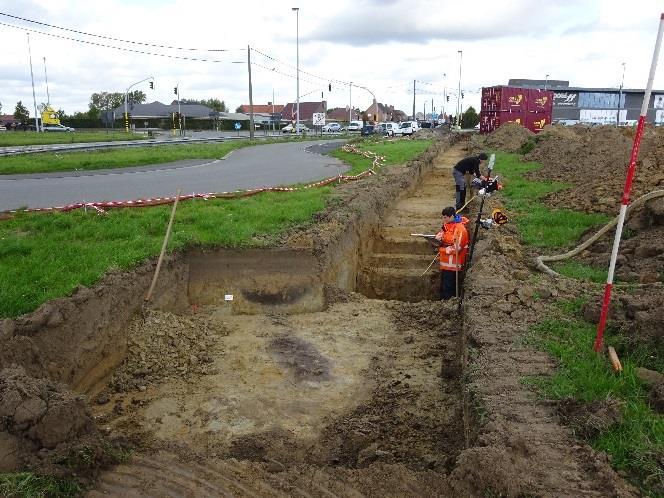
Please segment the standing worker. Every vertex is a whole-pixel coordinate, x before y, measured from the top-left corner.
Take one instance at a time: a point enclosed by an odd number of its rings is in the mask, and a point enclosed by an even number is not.
[[[482,152],[475,156],[469,156],[459,161],[453,168],[453,175],[455,183],[455,194],[456,210],[460,210],[464,206],[466,197],[466,187],[465,174],[474,174],[477,178],[481,178],[480,167],[487,161],[488,157],[487,153]]]
[[[442,209],[442,229],[436,234],[434,239],[429,239],[433,245],[438,247],[439,259],[439,266],[441,275],[440,292],[441,299],[446,300],[459,295],[461,275],[468,251],[469,237],[465,225],[469,222],[468,218],[458,215],[452,206]]]

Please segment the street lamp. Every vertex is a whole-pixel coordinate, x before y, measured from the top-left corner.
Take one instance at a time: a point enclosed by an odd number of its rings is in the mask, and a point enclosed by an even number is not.
[[[546,92],[547,88],[549,74],[546,74],[545,77],[544,89]]]
[[[459,128],[461,128],[461,121],[462,103],[461,101],[462,97],[461,88],[462,54],[462,50],[459,50],[458,52],[460,56],[459,67],[459,83],[458,87],[457,106],[457,123]]]
[[[299,7],[295,7],[291,10],[296,12],[296,51],[297,83],[297,92],[296,115],[296,135],[300,133],[299,125],[300,121],[300,115],[299,76]]]
[[[620,114],[622,99],[622,93],[624,82],[625,69],[626,63],[624,62],[622,63],[623,69],[622,76],[619,91],[618,113],[617,116],[617,126],[621,125],[620,124]]]
[[[446,106],[445,108],[446,102],[446,73],[443,73],[443,97],[442,112],[444,121],[446,121]]]
[[[124,106],[125,124],[126,132],[128,133],[129,132],[128,109],[128,93],[131,88],[143,82],[150,80],[154,80],[154,76],[151,76],[134,83],[127,88],[125,93]]]

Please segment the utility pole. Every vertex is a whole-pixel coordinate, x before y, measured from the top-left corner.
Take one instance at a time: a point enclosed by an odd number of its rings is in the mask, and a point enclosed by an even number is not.
[[[291,9],[296,12],[296,61],[297,89],[296,117],[296,135],[300,135],[300,102],[299,79],[299,6]]]
[[[29,33],[27,33],[28,46],[29,52],[29,58],[31,74],[33,101],[35,117],[35,128],[37,132],[40,132],[41,130],[38,119],[37,114],[36,98],[35,94],[34,83],[33,69],[32,65],[31,52],[30,44]]]
[[[46,65],[46,59],[47,58],[43,57],[44,65],[45,78],[47,94],[47,105],[51,106],[50,105],[50,96],[49,91],[47,74]]]
[[[414,80],[413,83],[413,108],[412,119],[415,120],[416,104],[416,80]]]
[[[352,80],[349,84],[349,126],[352,119]]]
[[[462,66],[462,50],[458,51],[460,57],[459,64],[459,83],[458,87],[457,106],[458,107],[457,114],[457,123],[460,130],[461,124],[462,102],[461,82]]]
[[[249,95],[250,118],[249,129],[250,127],[249,134],[250,140],[254,140],[254,113],[253,106],[252,87],[251,64],[250,56],[251,50],[249,44],[247,49],[248,61],[248,73]]]

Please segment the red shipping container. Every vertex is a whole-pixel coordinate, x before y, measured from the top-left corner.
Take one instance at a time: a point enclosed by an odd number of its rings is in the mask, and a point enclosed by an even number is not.
[[[531,131],[535,133],[540,133],[545,126],[551,123],[551,113],[538,113],[530,112],[526,114],[526,121],[525,126]]]
[[[514,122],[524,126],[526,125],[526,113],[522,112],[496,111],[482,111],[480,114],[480,133],[483,134],[491,133],[505,123]]]
[[[482,89],[481,110],[486,111],[525,111],[529,108],[527,107],[528,95],[528,89],[513,87],[505,87],[500,86],[496,87],[487,87]]]
[[[551,114],[553,105],[553,92],[537,89],[529,89],[528,93],[527,105],[528,111],[540,113]]]

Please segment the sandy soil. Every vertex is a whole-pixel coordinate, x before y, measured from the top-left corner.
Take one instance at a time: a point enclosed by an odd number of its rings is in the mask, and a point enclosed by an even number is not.
[[[90,496],[515,496],[638,496],[637,492],[611,469],[608,459],[575,438],[565,424],[574,421],[577,432],[590,427],[571,405],[563,409],[540,400],[521,382],[524,376],[550,374],[556,366],[549,357],[524,346],[520,338],[529,325],[555,312],[554,300],[599,291],[597,286],[541,275],[532,268],[532,255],[521,246],[514,224],[480,233],[473,269],[467,277],[465,303],[435,301],[436,270],[422,274],[435,255],[422,239],[409,236],[412,232],[434,233],[440,224],[440,208],[453,203],[452,167],[460,157],[489,145],[481,141],[443,147],[414,190],[406,180],[413,167],[394,167],[373,178],[342,187],[315,226],[285,236],[284,247],[309,250],[325,264],[333,252],[347,250],[340,241],[344,228],[378,206],[391,206],[362,249],[361,269],[356,278],[358,294],[327,284],[322,308],[281,314],[277,307],[254,301],[239,314],[229,304],[193,304],[139,313],[121,332],[124,360],[88,405],[63,385],[29,376],[16,367],[0,374],[0,450],[14,462],[60,473],[62,467],[47,467],[47,454],[70,455],[72,448],[94,448],[94,469],[79,467],[79,475],[90,475]],[[574,161],[566,176],[581,177],[578,166],[596,155],[620,159],[625,143],[611,132],[585,131],[564,140],[540,135],[531,154],[555,171]],[[619,271],[638,280],[661,271],[661,209],[655,202],[639,212]],[[662,284],[649,284],[634,294],[618,293],[614,319],[634,335],[659,344],[663,319],[646,311],[662,303]],[[16,348],[25,343],[20,359],[40,359],[30,334],[14,332],[33,323],[27,318],[5,326]],[[491,147],[517,150],[533,136],[506,126],[490,136]],[[133,457],[97,476],[94,470],[105,465],[103,444],[134,448]],[[598,181],[548,200],[572,205],[601,191],[606,182]],[[59,419],[42,427],[52,405],[67,414],[68,424]],[[661,169],[657,145],[649,145],[653,180]],[[596,407],[608,424],[617,413],[611,404]],[[583,258],[601,258],[609,248],[603,241]],[[499,195],[488,201],[485,211],[501,206]],[[62,425],[60,440],[42,438]],[[50,310],[41,321],[48,323],[55,311]],[[556,151],[570,150],[561,160]],[[260,277],[262,291],[269,277]]]

